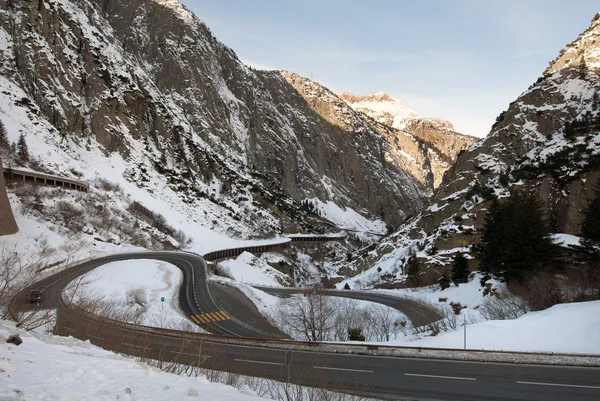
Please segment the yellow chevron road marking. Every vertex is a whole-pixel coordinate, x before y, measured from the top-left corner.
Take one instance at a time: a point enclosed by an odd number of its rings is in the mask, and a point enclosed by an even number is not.
[[[209,312],[201,314],[189,316],[193,321],[198,324],[208,324],[214,322],[226,320],[231,320],[230,316],[226,313],[222,311],[218,311],[214,312]]]

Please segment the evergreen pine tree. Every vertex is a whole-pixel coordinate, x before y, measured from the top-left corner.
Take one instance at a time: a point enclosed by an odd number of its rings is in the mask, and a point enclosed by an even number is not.
[[[446,272],[445,271],[438,281],[441,290],[445,290],[445,289],[450,287],[450,280]]]
[[[554,254],[555,247],[548,235],[549,231],[544,220],[542,205],[538,198],[532,195],[516,193],[506,202],[502,204],[494,202],[488,212],[482,234],[482,239],[475,249],[482,271],[494,275],[507,281],[521,281],[525,272],[547,267]]]
[[[418,286],[420,281],[419,277],[421,270],[421,266],[419,262],[416,257],[412,257],[408,260],[407,265],[406,272],[409,283],[414,286]]]
[[[20,159],[24,161],[28,161],[29,157],[28,145],[27,145],[25,137],[23,133],[20,134],[17,144],[17,154]]]
[[[459,254],[454,257],[453,261],[452,272],[452,281],[457,285],[461,283],[467,283],[470,272],[468,266],[468,260],[461,254]]]
[[[9,144],[7,132],[6,128],[1,119],[0,122],[0,148],[8,148]]]
[[[349,341],[365,341],[366,339],[363,333],[361,328],[349,328],[348,331],[348,335]]]
[[[595,197],[589,205],[585,212],[585,216],[582,227],[582,235],[584,239],[599,243],[600,243],[600,180],[596,185],[594,197]]]

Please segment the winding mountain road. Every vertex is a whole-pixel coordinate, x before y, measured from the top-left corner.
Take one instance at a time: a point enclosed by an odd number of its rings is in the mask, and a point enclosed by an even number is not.
[[[224,313],[211,295],[207,282],[207,266],[205,260],[198,255],[180,252],[140,252],[111,255],[79,264],[31,285],[28,289],[42,289],[45,297],[44,307],[57,307],[57,335],[68,335],[87,340],[104,348],[130,355],[279,380],[285,382],[321,387],[390,399],[465,400],[572,400],[579,401],[600,399],[600,368],[509,364],[377,355],[375,346],[362,347],[265,339],[265,334]],[[184,277],[179,294],[180,307],[193,321],[216,335],[207,335],[132,325],[96,316],[70,303],[61,296],[66,285],[86,273],[106,263],[131,259],[155,259],[171,263],[181,269]],[[398,300],[384,294],[374,295],[367,292],[335,291],[322,291],[327,295],[349,297],[379,302],[398,308]],[[402,305],[411,319],[426,321],[436,316],[418,312],[418,305],[409,302]],[[279,295],[302,292],[302,290],[257,287],[271,293]],[[13,304],[14,311],[24,310],[32,307],[21,302]]]

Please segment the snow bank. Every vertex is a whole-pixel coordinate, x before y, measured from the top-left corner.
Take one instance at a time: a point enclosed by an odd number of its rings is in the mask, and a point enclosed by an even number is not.
[[[590,354],[600,354],[600,301],[560,304],[539,312],[531,312],[517,319],[512,320],[488,321],[467,326],[467,348],[476,349],[533,352],[575,353]],[[418,347],[464,348],[464,335],[463,326],[455,331],[444,333],[434,337],[428,337],[413,341],[403,340],[396,340],[384,344]]]
[[[192,324],[183,314],[179,308],[178,291],[182,277],[181,271],[175,266],[166,262],[147,259],[140,259],[108,263],[95,269],[86,276],[84,290],[78,294],[102,295],[109,296],[113,300],[118,300],[139,311],[139,324],[148,326],[168,328],[184,327],[191,328]]]
[[[249,284],[271,286],[275,286],[279,287],[287,283],[289,285],[290,277],[268,265],[264,260],[260,259],[248,252],[244,252],[234,260],[226,260],[219,263],[219,265],[225,272],[228,275],[236,281],[243,283]]]
[[[199,400],[242,401],[261,400],[262,398],[245,394],[230,386],[211,383],[203,376],[192,378],[165,373],[141,363],[130,360],[81,341],[68,338],[54,338],[16,330],[13,324],[0,320],[0,337],[6,337],[19,331],[24,343],[17,347],[11,344],[0,343],[0,399],[15,400],[55,400],[59,401],[76,400],[80,401],[95,400],[142,400],[165,401],[194,399]]]

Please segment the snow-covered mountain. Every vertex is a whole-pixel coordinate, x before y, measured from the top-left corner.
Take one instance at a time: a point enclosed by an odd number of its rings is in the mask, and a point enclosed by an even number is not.
[[[399,99],[393,97],[384,92],[377,93],[363,96],[356,96],[348,92],[339,93],[339,96],[356,110],[360,111],[381,123],[397,129],[404,129],[407,121],[412,119],[423,118],[409,107],[409,106]],[[449,129],[453,129],[451,124],[447,121]]]
[[[121,175],[146,191],[167,190],[175,202],[199,211],[221,209],[221,213],[192,217],[213,226],[216,220],[225,232],[235,232],[242,225],[260,234],[310,229],[299,202],[308,199],[334,203],[342,209],[348,207],[368,218],[396,225],[425,205],[427,190],[392,154],[396,149],[366,119],[317,83],[305,84],[300,94],[292,73],[254,70],[241,63],[232,50],[217,41],[207,26],[175,0],[110,0],[99,3],[91,0],[3,1],[0,16],[1,88],[0,113],[12,141],[23,131],[41,165],[51,166],[55,173],[70,174],[71,162],[66,159],[58,165],[48,154],[59,153],[64,157],[85,160],[91,152],[101,152],[108,158],[120,156],[123,160]],[[87,169],[82,171],[84,179],[93,179],[98,172]]]
[[[477,138],[463,135],[455,131],[451,123],[441,119],[424,117],[414,111],[402,101],[383,92],[364,96],[356,96],[346,91],[338,95],[355,110],[367,116],[378,123],[379,131],[384,135],[390,135],[394,138],[389,141],[395,144],[401,156],[400,160],[412,173],[416,177],[431,190],[435,189],[440,184],[444,174],[456,160],[458,154],[477,141]]]
[[[527,189],[537,194],[554,229],[558,232],[577,235],[580,231],[585,209],[594,196],[594,188],[600,179],[600,42],[600,13],[588,29],[562,51],[559,56],[538,80],[525,91],[499,115],[488,136],[458,156],[458,160],[448,171],[432,199],[432,205],[390,237],[374,251],[358,259],[354,265],[355,271],[365,271],[355,279],[371,285],[379,284],[381,275],[389,274],[395,280],[403,280],[402,271],[410,253],[421,251],[418,255],[436,270],[442,271],[452,255],[458,252],[469,252],[469,246],[479,241],[480,234],[490,202],[495,198],[505,198],[517,189]]]

